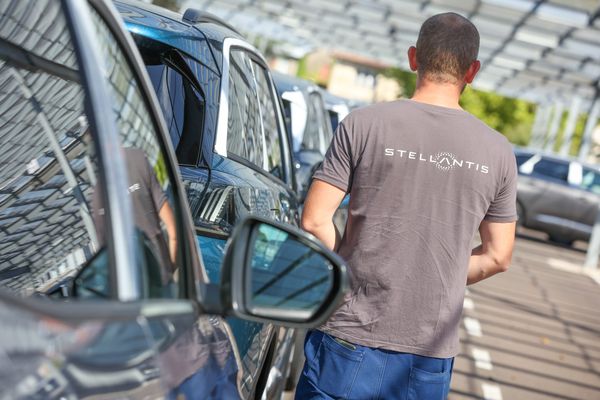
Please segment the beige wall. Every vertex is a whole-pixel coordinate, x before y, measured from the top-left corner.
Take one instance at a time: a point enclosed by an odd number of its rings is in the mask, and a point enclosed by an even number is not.
[[[338,62],[333,65],[329,79],[328,90],[335,95],[349,99],[367,102],[373,102],[388,101],[397,99],[400,94],[400,87],[396,81],[379,74],[375,71],[365,69],[341,62]]]
[[[273,70],[287,75],[296,76],[298,72],[298,61],[293,59],[278,57],[269,60],[270,68]]]

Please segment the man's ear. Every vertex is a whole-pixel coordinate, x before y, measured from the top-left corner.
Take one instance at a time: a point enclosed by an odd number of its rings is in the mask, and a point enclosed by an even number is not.
[[[413,71],[417,71],[418,67],[417,59],[416,56],[416,52],[417,50],[415,46],[411,46],[408,50],[408,57],[410,69]]]
[[[479,60],[474,60],[468,69],[465,75],[464,79],[467,84],[471,84],[480,69],[481,64]]]

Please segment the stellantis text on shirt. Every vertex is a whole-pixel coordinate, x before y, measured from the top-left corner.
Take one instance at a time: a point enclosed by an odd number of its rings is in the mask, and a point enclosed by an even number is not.
[[[485,174],[489,174],[489,166],[476,162],[459,159],[452,153],[441,151],[434,154],[427,154],[413,151],[389,148],[385,148],[385,156],[392,157],[396,157],[429,163],[436,166],[439,170],[448,171],[458,168],[465,168]]]

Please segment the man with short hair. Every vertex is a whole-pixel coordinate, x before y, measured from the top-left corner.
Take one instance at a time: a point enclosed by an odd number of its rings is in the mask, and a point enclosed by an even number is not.
[[[431,17],[422,25],[416,46],[408,50],[411,69],[417,72],[417,87],[412,98],[367,107],[353,112],[340,124],[321,167],[316,173],[307,197],[301,225],[348,261],[351,289],[336,312],[319,330],[309,332],[305,344],[306,363],[296,391],[296,398],[403,399],[443,400],[448,394],[454,357],[459,351],[458,333],[466,284],[471,284],[508,269],[514,243],[516,212],[516,164],[511,145],[506,138],[460,108],[459,98],[465,86],[472,82],[480,67],[478,59],[479,35],[474,25],[458,14],[446,13]],[[350,193],[348,219],[343,239],[332,222],[332,216],[346,193]],[[482,245],[471,250],[472,239],[479,229]]]

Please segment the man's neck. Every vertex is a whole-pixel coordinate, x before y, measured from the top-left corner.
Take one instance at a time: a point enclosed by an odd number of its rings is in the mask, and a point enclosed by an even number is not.
[[[462,108],[459,104],[459,100],[461,92],[461,89],[458,85],[450,83],[439,83],[424,79],[419,79],[417,83],[416,89],[411,99],[415,101],[449,108],[462,109]]]

